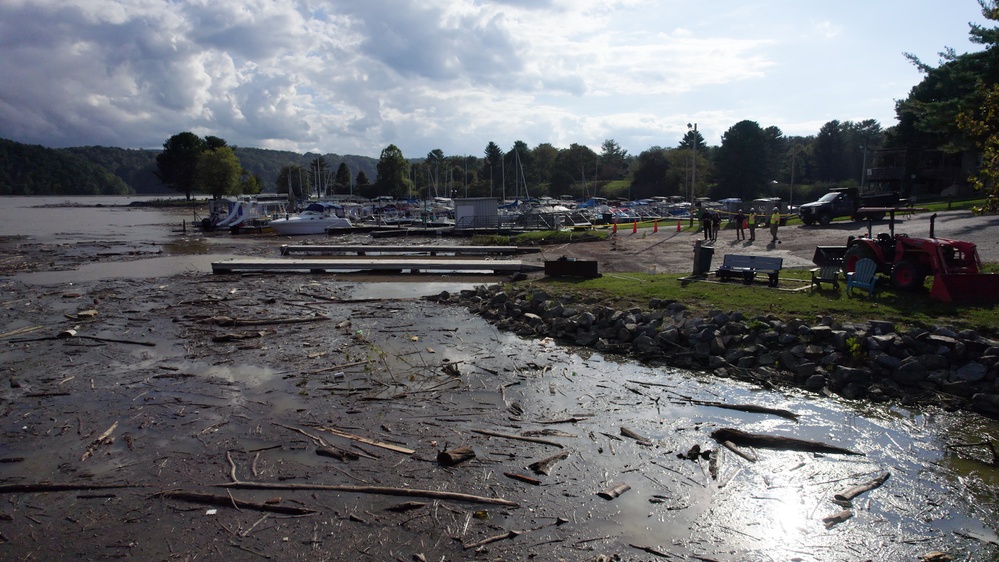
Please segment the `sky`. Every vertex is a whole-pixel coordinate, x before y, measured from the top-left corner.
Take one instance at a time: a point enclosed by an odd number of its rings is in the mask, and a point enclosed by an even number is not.
[[[392,144],[408,158],[420,158],[439,148],[447,155],[481,155],[490,141],[507,150],[517,141],[565,148],[574,143],[599,151],[606,139],[635,155],[654,146],[674,147],[693,123],[709,145],[720,145],[723,133],[742,119],[780,128],[787,135],[815,135],[825,122],[876,119],[885,129],[895,123],[894,100],[904,99],[923,76],[902,54],[911,53],[935,67],[946,47],[962,54],[983,48],[969,41],[969,21],[992,27],[975,0],[755,0],[706,2],[657,0],[0,0],[0,138],[55,148],[89,145],[159,149],[170,136],[184,131],[217,136],[236,146],[377,157]]]

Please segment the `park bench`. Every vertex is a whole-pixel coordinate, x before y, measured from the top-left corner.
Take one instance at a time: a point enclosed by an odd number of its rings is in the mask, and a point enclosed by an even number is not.
[[[723,257],[723,262],[716,272],[716,276],[724,281],[733,276],[741,276],[746,284],[751,284],[757,273],[766,273],[769,278],[769,285],[773,287],[777,286],[779,274],[782,267],[783,258],[760,256],[728,254]]]

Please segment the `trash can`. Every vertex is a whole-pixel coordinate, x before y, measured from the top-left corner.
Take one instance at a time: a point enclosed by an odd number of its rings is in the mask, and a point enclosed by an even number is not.
[[[694,254],[694,262],[693,275],[705,275],[711,271],[711,264],[713,253],[713,246],[703,245],[703,241],[699,240],[695,241]]]

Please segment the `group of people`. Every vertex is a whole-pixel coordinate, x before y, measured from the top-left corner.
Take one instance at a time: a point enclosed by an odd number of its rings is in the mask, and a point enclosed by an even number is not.
[[[747,217],[742,210],[737,211],[733,218],[736,228],[736,240],[746,240],[745,232],[748,227],[750,236],[748,241],[755,241],[755,234],[758,221],[758,215],[755,209],[752,209]],[[700,218],[700,225],[706,241],[716,241],[721,225],[721,213],[703,208]],[[772,237],[771,244],[780,243],[778,236],[778,230],[781,218],[779,207],[774,207],[769,220],[770,233]]]

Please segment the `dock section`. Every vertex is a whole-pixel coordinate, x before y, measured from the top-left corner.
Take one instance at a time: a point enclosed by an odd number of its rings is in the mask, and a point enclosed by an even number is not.
[[[212,263],[213,274],[220,274],[253,271],[303,271],[312,273],[360,271],[405,272],[415,273],[426,272],[444,272],[465,273],[478,272],[507,273],[537,271],[543,270],[541,266],[525,264],[519,260],[471,259],[439,258],[392,256],[373,257],[357,256],[346,256],[337,258],[307,258],[303,259],[289,258],[278,259],[258,258],[237,259]]]
[[[281,250],[281,255],[329,256],[351,254],[360,256],[369,255],[410,255],[423,254],[431,256],[446,255],[484,256],[491,255],[514,255],[541,252],[541,247],[499,246],[440,245],[282,245]]]

